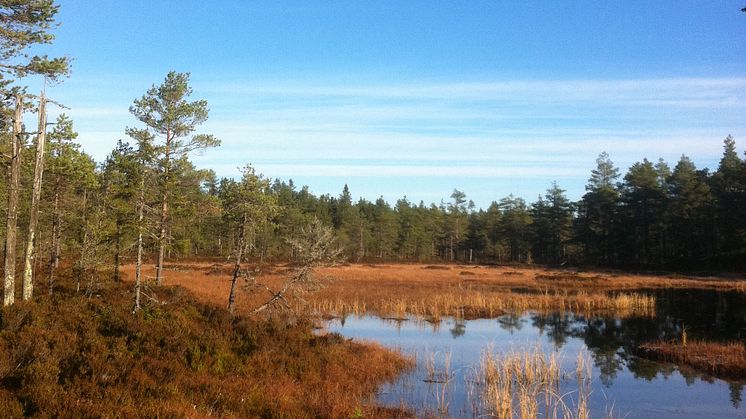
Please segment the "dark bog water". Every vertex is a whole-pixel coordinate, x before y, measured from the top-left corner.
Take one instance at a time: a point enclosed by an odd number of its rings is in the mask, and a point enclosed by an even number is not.
[[[666,290],[653,292],[657,297],[656,318],[587,318],[569,313],[508,315],[497,318],[464,321],[448,318],[436,324],[414,319],[403,321],[384,320],[377,317],[349,317],[328,322],[328,330],[356,339],[374,341],[416,356],[417,368],[381,390],[378,400],[387,405],[412,407],[423,416],[446,408],[449,415],[455,417],[473,417],[480,414],[474,378],[483,352],[504,353],[538,347],[546,353],[557,352],[563,371],[573,372],[578,353],[587,351],[593,365],[589,406],[593,417],[604,417],[611,410],[615,417],[648,418],[746,418],[746,409],[742,404],[743,382],[727,382],[681,367],[648,361],[634,356],[632,351],[639,343],[661,339],[678,339],[684,326],[690,339],[703,339],[713,341],[746,341],[746,294],[720,292]],[[450,361],[451,378],[447,384],[426,382],[428,375],[427,365],[434,357],[436,369],[443,370],[445,362]],[[564,380],[560,389],[566,403],[571,407],[577,399],[577,385],[570,379]]]

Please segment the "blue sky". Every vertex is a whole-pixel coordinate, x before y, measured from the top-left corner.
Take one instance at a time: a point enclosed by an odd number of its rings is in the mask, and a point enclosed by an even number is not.
[[[673,166],[683,152],[701,167],[716,167],[725,135],[733,134],[742,152],[746,143],[746,19],[745,1],[627,1],[619,2],[447,1],[300,1],[294,2],[61,0],[56,42],[41,51],[74,57],[72,77],[47,91],[50,96],[68,106],[84,148],[100,162],[128,127],[138,125],[127,111],[130,104],[170,70],[190,72],[195,99],[208,99],[212,115],[201,131],[218,135],[224,145],[193,158],[199,166],[212,168],[221,176],[237,176],[239,167],[251,162],[263,174],[309,185],[313,192],[337,195],[346,182],[355,197],[374,199],[381,195],[391,202],[404,195],[413,201],[438,202],[457,187],[482,207],[512,192],[532,201],[556,180],[574,200],[580,197],[597,155],[605,150],[622,169],[643,158],[665,158]]]

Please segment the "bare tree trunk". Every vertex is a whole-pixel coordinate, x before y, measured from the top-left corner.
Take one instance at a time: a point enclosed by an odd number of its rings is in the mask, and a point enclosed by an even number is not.
[[[4,305],[7,306],[14,304],[15,280],[17,209],[19,193],[20,163],[23,105],[21,95],[15,95],[15,109],[11,142],[11,159],[8,180],[8,197],[6,231],[4,274]]]
[[[160,227],[159,240],[159,247],[158,258],[156,266],[156,281],[158,285],[161,285],[163,281],[163,267],[165,254],[166,238],[166,227],[168,219],[168,200],[170,169],[170,140],[171,134],[169,129],[166,141],[164,159],[165,160],[163,186],[162,197],[162,203]]]
[[[241,266],[245,244],[245,234],[247,218],[246,214],[243,215],[242,223],[238,239],[236,254],[236,258],[233,272],[231,285],[228,304],[228,308],[231,313],[233,313],[235,304],[235,290],[238,278],[240,274]]]
[[[141,278],[141,274],[143,250],[143,225],[145,200],[144,196],[145,192],[145,177],[143,172],[140,182],[140,191],[138,203],[138,223],[137,228],[138,228],[137,251],[135,291],[135,302],[134,311],[140,310]]]
[[[45,134],[46,130],[46,98],[43,91],[39,99],[38,122],[38,130],[36,144],[36,156],[32,195],[32,199],[28,229],[24,264],[23,283],[23,300],[27,301],[31,299],[33,294],[33,281],[35,252],[36,230],[38,222],[39,205],[43,173],[45,144],[46,138]]]
[[[59,264],[61,225],[61,216],[59,206],[60,197],[59,191],[61,179],[58,173],[55,184],[55,191],[53,207],[53,221],[51,247],[51,254],[49,264],[48,280],[49,288],[48,290],[50,297],[53,293],[53,289],[55,276],[55,272]]]

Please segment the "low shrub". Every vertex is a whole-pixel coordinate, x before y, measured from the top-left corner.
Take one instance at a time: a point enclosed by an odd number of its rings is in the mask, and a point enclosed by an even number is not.
[[[159,304],[152,304],[134,315],[131,310],[132,297],[129,289],[117,284],[104,285],[96,296],[90,298],[62,289],[53,298],[41,296],[31,303],[20,302],[1,311],[0,324],[0,409],[4,417],[40,416],[71,417],[107,416],[130,417],[191,417],[214,416],[265,417],[348,417],[361,409],[372,412],[376,407],[365,403],[383,381],[394,379],[410,363],[400,355],[376,346],[350,342],[337,335],[315,335],[310,321],[285,319],[263,320],[232,316],[222,308],[200,302],[183,288],[171,287],[158,289]]]

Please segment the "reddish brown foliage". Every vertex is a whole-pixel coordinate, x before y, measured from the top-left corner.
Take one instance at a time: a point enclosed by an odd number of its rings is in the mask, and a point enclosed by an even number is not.
[[[197,301],[189,292],[180,287],[162,288],[158,292],[162,304],[152,304],[134,316],[131,312],[131,294],[127,288],[111,285],[92,298],[69,294],[4,308],[0,321],[0,410],[5,418],[34,415],[64,417],[179,417],[228,416],[251,417],[347,417],[361,407],[363,413],[376,407],[366,407],[366,401],[383,381],[393,379],[409,363],[399,355],[376,346],[350,342],[337,335],[316,336],[308,322],[262,321],[230,316],[223,308]]]
[[[690,342],[685,345],[678,343],[661,342],[647,343],[640,345],[637,352],[639,356],[657,361],[668,362],[688,366],[700,371],[722,378],[737,379],[746,379],[746,346],[741,342],[722,343],[697,341]]]

